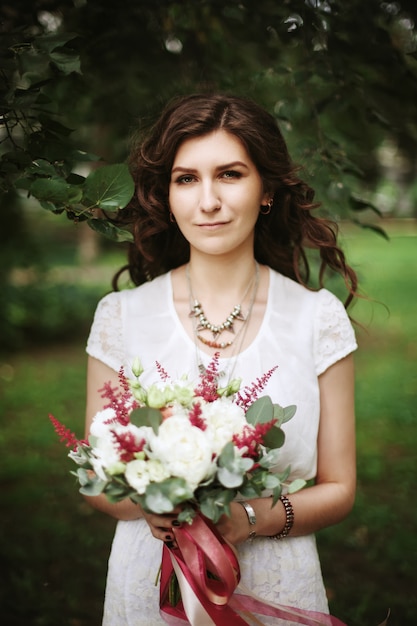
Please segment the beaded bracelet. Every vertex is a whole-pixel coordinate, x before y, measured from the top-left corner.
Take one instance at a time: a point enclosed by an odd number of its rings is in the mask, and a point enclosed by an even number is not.
[[[283,530],[279,533],[271,536],[270,538],[279,540],[285,538],[290,532],[294,523],[294,511],[291,503],[289,499],[283,494],[280,498],[285,510],[286,519],[285,524]]]

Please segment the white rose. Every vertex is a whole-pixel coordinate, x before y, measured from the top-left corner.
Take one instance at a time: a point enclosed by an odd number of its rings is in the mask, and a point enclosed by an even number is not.
[[[160,425],[158,435],[151,435],[149,443],[152,457],[159,460],[166,468],[171,476],[184,478],[192,490],[196,489],[199,483],[212,476],[215,470],[212,460],[212,451],[210,442],[203,431],[191,425],[187,418],[172,416],[167,419]]]
[[[212,444],[213,451],[216,455],[220,454],[223,448],[232,438],[234,434],[240,434],[247,424],[244,410],[233,402],[227,396],[210,403],[206,403],[202,405],[204,419],[206,420],[207,428],[206,432]]]

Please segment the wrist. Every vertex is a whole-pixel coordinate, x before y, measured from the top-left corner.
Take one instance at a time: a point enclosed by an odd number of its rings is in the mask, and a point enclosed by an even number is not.
[[[294,511],[291,503],[288,497],[283,494],[279,499],[279,500],[284,508],[285,516],[285,521],[284,525],[282,529],[279,533],[270,536],[271,539],[282,539],[288,536],[293,526],[294,522]]]
[[[246,513],[249,525],[249,529],[248,540],[252,541],[256,536],[256,524],[257,520],[255,511],[251,504],[245,501],[237,501],[242,506]]]

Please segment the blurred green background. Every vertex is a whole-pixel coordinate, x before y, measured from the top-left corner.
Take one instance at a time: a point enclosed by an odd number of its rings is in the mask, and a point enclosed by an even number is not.
[[[336,219],[349,260],[359,274],[363,297],[352,310],[360,348],[356,357],[357,374],[358,490],[354,511],[346,521],[317,535],[332,612],[350,626],[377,626],[391,609],[390,626],[410,626],[417,623],[416,573],[417,541],[416,475],[417,245],[417,8],[412,0],[398,2],[325,0],[125,1],[122,6],[109,0],[5,0],[0,7],[0,482],[0,600],[2,623],[12,626],[96,626],[100,625],[106,565],[115,522],[92,510],[78,494],[65,449],[58,443],[47,416],[52,413],[80,435],[83,431],[85,391],[85,342],[97,300],[111,289],[111,276],[124,262],[125,246],[100,237],[75,216],[72,199],[36,202],[33,184],[37,179],[75,185],[101,164],[124,161],[132,131],[140,124],[147,126],[169,96],[200,90],[222,90],[252,96],[277,116],[294,158],[317,191],[322,213]],[[341,285],[331,279],[328,287],[340,293]]]

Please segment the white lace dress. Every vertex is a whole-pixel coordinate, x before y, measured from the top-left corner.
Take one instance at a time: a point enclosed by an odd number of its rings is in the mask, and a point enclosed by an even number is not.
[[[320,411],[319,402],[318,376],[331,365],[357,348],[354,332],[341,302],[326,289],[314,293],[271,270],[267,307],[260,330],[254,342],[235,359],[220,359],[220,369],[228,376],[241,377],[244,385],[249,384],[273,367],[279,365],[263,392],[282,405],[297,404],[297,413],[285,426],[286,440],[281,452],[281,470],[291,464],[291,478],[314,478],[316,471],[316,443]],[[118,372],[122,365],[128,374],[134,358],[139,355],[145,368],[144,385],[159,379],[154,362],[158,360],[173,379],[185,373],[197,378],[197,358],[196,347],[183,328],[174,307],[170,273],[137,288],[109,294],[98,305],[86,351]],[[153,626],[165,624],[159,613],[159,590],[155,583],[161,558],[162,542],[153,538],[145,521],[118,522],[109,561],[103,626]],[[263,599],[300,608],[328,612],[328,608],[314,535],[274,541],[263,537],[241,545],[238,550],[243,583]],[[207,365],[211,358],[200,351],[199,358]],[[264,618],[264,623],[277,624],[271,618]]]

